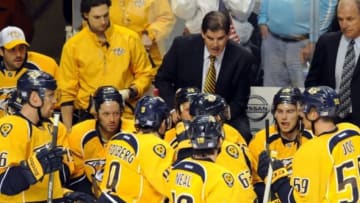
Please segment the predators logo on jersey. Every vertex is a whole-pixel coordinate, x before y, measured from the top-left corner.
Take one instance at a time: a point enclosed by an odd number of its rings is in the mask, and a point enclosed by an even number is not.
[[[223,174],[222,176],[225,182],[228,186],[229,187],[233,187],[234,183],[234,179],[232,175],[233,174],[227,173],[223,173]]]
[[[160,157],[163,158],[166,156],[166,149],[164,145],[162,144],[158,144],[154,146],[153,149],[153,150],[155,153],[156,154]]]
[[[3,135],[1,136],[7,137],[11,131],[13,127],[13,125],[9,123],[5,123],[1,125],[0,128],[0,133]]]
[[[102,179],[102,175],[101,171],[102,172],[105,165],[105,159],[92,159],[94,160],[89,160],[85,161],[85,165],[90,167],[92,170],[91,174],[95,174],[98,180],[101,180]]]
[[[234,159],[238,159],[239,157],[239,153],[238,149],[234,146],[232,145],[230,145],[226,147],[226,151],[229,155],[230,156],[234,158]]]

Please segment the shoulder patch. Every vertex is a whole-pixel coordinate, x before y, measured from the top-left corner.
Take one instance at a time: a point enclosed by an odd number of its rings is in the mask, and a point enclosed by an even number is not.
[[[232,175],[233,174],[227,173],[223,173],[222,176],[225,182],[228,186],[229,187],[233,187],[234,183],[234,179]]]
[[[5,123],[1,125],[0,128],[0,132],[3,137],[7,137],[8,135],[11,131],[13,127],[14,126],[10,123]]]
[[[156,154],[160,157],[163,158],[166,156],[166,149],[164,145],[162,144],[158,144],[154,146],[153,149],[153,150],[155,153]]]
[[[238,159],[239,157],[239,152],[237,148],[233,145],[230,145],[226,147],[226,151],[229,155],[235,159]]]

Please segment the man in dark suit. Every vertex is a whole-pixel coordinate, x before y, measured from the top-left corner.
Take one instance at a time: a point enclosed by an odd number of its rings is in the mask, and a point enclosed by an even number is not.
[[[254,62],[252,55],[246,50],[233,42],[229,41],[230,21],[229,17],[225,14],[217,11],[212,11],[205,16],[202,23],[202,33],[200,34],[179,37],[175,39],[171,47],[165,56],[157,74],[155,80],[155,85],[159,90],[160,96],[165,99],[169,106],[173,107],[175,91],[179,88],[186,87],[196,87],[204,91],[205,82],[211,61],[210,57],[216,57],[215,62],[216,75],[215,92],[209,92],[221,95],[225,99],[229,105],[231,110],[231,118],[228,122],[239,131],[247,142],[251,139],[251,135],[249,127],[249,122],[246,113],[247,104],[250,92],[251,68]]]
[[[350,79],[351,80],[350,87],[350,94],[351,104],[350,113],[343,117],[339,116],[338,121],[348,121],[360,126],[360,96],[358,88],[360,87],[360,64],[358,58],[359,58],[360,44],[360,0],[341,0],[338,5],[337,14],[341,32],[337,32],[327,33],[321,36],[317,42],[313,58],[309,72],[305,82],[305,87],[324,85],[332,87],[340,94],[340,86],[344,80],[342,80],[342,74],[344,67],[347,49],[350,43],[352,42],[354,48],[355,54],[354,70]]]

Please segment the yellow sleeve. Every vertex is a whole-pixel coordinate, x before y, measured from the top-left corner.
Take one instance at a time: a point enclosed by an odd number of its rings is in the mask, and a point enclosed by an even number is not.
[[[165,132],[164,141],[168,143],[168,144],[172,144],[171,143],[176,137],[176,130],[175,128],[171,128],[171,129]]]
[[[154,40],[159,41],[160,41],[168,37],[170,34],[176,21],[175,17],[172,11],[168,0],[160,0],[153,3],[149,15],[150,20],[150,25],[146,28],[145,28],[149,33],[149,37]]]
[[[134,75],[134,80],[132,81],[130,86],[134,85],[137,88],[138,92],[138,97],[142,96],[148,89],[150,86],[155,76],[155,72],[153,70],[151,65],[144,47],[141,42],[140,38],[138,36],[134,35],[132,36],[134,37],[129,38],[129,43],[131,55],[131,62],[130,67],[131,71]]]
[[[225,140],[228,140],[230,142],[240,145],[240,146],[243,145],[247,146],[247,144],[242,135],[234,128],[228,124],[224,124]]]
[[[331,159],[324,158],[327,156],[322,156],[321,154],[327,153],[326,143],[312,142],[315,140],[312,140],[303,145],[297,152],[294,157],[293,162],[293,173],[291,177],[291,182],[290,182],[294,189],[293,191],[293,195],[297,203],[298,202],[310,203],[317,202],[322,202],[324,199],[331,171],[332,167],[333,168]],[[305,166],[312,166],[310,167],[303,167]]]
[[[143,152],[140,156],[142,156],[141,161],[142,168],[144,176],[151,184],[157,191],[166,196],[167,191],[166,183],[163,177],[163,172],[171,166],[173,159],[174,154],[173,150],[167,143],[162,140],[154,141],[152,145],[152,149],[149,148],[149,150]]]
[[[252,202],[256,199],[256,195],[252,183],[251,170],[248,165],[247,160],[245,153],[242,148],[235,144],[225,141],[224,141],[222,145],[221,153],[219,155],[216,160],[216,163],[224,167],[228,170],[231,171],[234,176],[236,184],[236,191],[237,191],[234,195],[239,199],[245,202]]]
[[[72,155],[68,138],[68,135],[67,130],[64,124],[60,122],[59,121],[58,130],[58,140],[57,144],[58,146],[62,146],[67,149],[67,153],[64,156],[63,162],[66,164],[70,172],[70,174],[74,173],[75,169],[74,160]]]
[[[23,119],[19,117],[15,116],[4,116],[0,121],[0,145],[1,153],[0,151],[1,156],[0,173],[2,173],[6,171],[8,167],[19,165],[20,161],[25,160],[29,157],[31,152],[30,145],[30,132],[27,130],[31,129],[31,125]]]
[[[72,129],[73,130],[69,133],[68,138],[69,146],[71,150],[73,159],[74,167],[73,173],[71,174],[71,178],[76,178],[82,176],[85,172],[84,158],[83,153],[83,149],[81,145],[81,141],[82,133],[80,129],[79,131],[76,124]]]
[[[263,180],[259,177],[257,173],[258,161],[259,156],[262,151],[265,150],[265,130],[262,130],[260,131],[254,135],[253,139],[251,140],[249,144],[249,148],[248,148],[252,158],[251,163],[252,171],[253,183],[263,182]]]
[[[57,72],[56,78],[58,82],[58,88],[59,88],[61,92],[61,96],[60,103],[75,101],[76,96],[78,92],[79,74],[78,70],[77,65],[74,59],[76,53],[73,52],[73,48],[75,45],[73,44],[74,40],[70,40],[65,43],[65,44],[62,51],[59,70]]]
[[[224,170],[221,174],[221,176],[219,175],[215,177],[212,176],[211,178],[215,179],[216,183],[213,187],[213,188],[209,189],[209,192],[205,198],[205,202],[217,202],[234,203],[240,200],[235,200],[236,196],[235,194],[237,191],[239,185],[236,184],[234,177],[229,171]]]
[[[29,51],[28,54],[27,62],[32,63],[39,67],[42,71],[46,72],[51,75],[55,77],[58,69],[58,65],[56,61],[52,58],[48,56],[37,52]]]

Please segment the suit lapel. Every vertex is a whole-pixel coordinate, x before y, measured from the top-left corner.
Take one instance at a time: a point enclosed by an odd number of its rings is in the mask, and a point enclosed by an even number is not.
[[[360,71],[360,59],[359,61],[360,56],[359,58],[358,56],[356,65],[353,75],[352,79],[353,78],[357,77]]]
[[[216,90],[219,90],[220,87],[224,87],[227,86],[221,83],[227,83],[231,82],[227,80],[223,80],[220,78],[228,78],[226,79],[233,78],[228,76],[228,72],[230,68],[232,59],[231,54],[231,46],[228,45],[230,44],[227,44],[220,68],[220,70],[216,83]]]
[[[331,77],[330,76],[331,80],[330,82],[335,88],[336,82],[335,76],[336,72],[336,65],[337,55],[339,48],[339,46],[342,34],[340,33],[342,32],[337,32],[337,33],[331,41],[335,42],[333,43],[328,43],[329,47],[326,47],[330,50],[333,50],[327,53],[329,53],[329,57],[330,63],[329,61],[330,67],[328,67],[329,73]]]
[[[197,85],[196,86],[201,88],[202,84],[202,77],[204,58],[203,60],[204,54],[204,50],[205,46],[202,38],[201,35],[197,35],[194,41],[197,44],[193,44],[195,45],[189,48],[195,50],[193,51],[188,52],[193,54],[192,55],[190,58],[193,60],[189,62],[193,64],[194,65],[190,67],[193,67],[192,74],[193,76],[190,77],[197,78],[197,80],[196,81]],[[200,81],[198,78],[201,78]]]

